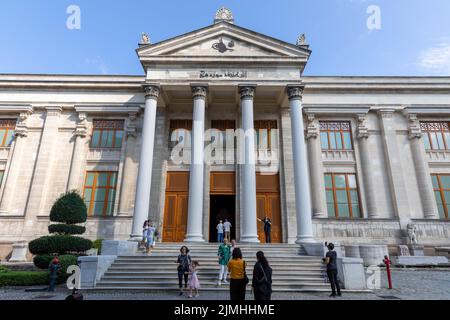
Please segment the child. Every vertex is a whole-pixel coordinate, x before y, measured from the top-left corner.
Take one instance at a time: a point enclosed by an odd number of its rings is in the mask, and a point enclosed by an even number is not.
[[[193,290],[195,290],[195,297],[198,297],[199,295],[198,290],[200,287],[200,285],[197,274],[197,269],[199,266],[199,265],[198,261],[192,261],[190,268],[190,274],[189,285],[190,293],[188,297],[191,298],[193,297],[192,292],[193,294]]]

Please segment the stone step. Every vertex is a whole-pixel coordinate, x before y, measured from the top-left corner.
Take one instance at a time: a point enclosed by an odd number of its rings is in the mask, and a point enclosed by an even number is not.
[[[178,275],[176,270],[159,270],[137,269],[132,271],[123,269],[117,270],[109,270],[105,272],[104,276],[126,276],[130,275],[143,276],[168,275],[174,276]],[[325,274],[325,269],[321,270],[311,270],[307,269],[303,270],[293,270],[289,269],[283,270],[277,269],[277,275],[288,276],[293,276],[310,275],[314,276],[321,275]],[[198,271],[198,275],[213,275],[217,276],[219,271],[218,268],[202,269]]]
[[[124,285],[119,287],[106,285],[106,286],[99,285],[94,288],[84,290],[103,291],[119,291],[123,290],[128,291],[177,291],[179,290],[178,286],[142,286],[138,287],[130,285]],[[330,289],[328,284],[325,286],[294,286],[296,287],[285,286],[273,287],[273,292],[325,292],[329,293]],[[218,287],[203,287],[199,290],[202,292],[207,291],[229,291],[229,286],[220,286]],[[341,292],[352,292],[354,291],[342,289]],[[364,290],[360,290],[356,292],[368,292],[370,291]],[[248,293],[251,293],[250,289],[247,289]],[[201,292],[200,296],[204,295]]]
[[[168,287],[173,286],[178,287],[178,279],[174,279],[170,281],[164,280],[159,281],[157,280],[149,280],[133,281],[133,282],[126,280],[101,280],[98,284],[99,287],[106,286],[129,286],[131,285],[137,287],[147,286],[152,287],[150,286]],[[310,281],[295,281],[297,282],[289,281],[279,281],[273,284],[273,287],[277,287],[281,286],[286,287],[303,287],[307,286],[318,287],[329,287],[329,284],[324,281]],[[207,280],[200,282],[201,287],[217,287],[217,280]],[[230,284],[222,284],[222,286],[227,286]]]
[[[129,256],[125,257],[120,255],[115,261],[122,262],[128,261],[132,262],[153,261],[153,260],[170,261],[177,260],[177,256],[171,255],[160,255],[152,254],[148,256]],[[311,262],[322,263],[322,260],[320,259],[308,257],[297,256],[281,255],[277,256],[266,256],[270,263],[274,261],[284,261],[288,260],[290,261],[310,263]],[[192,260],[198,259],[202,261],[217,261],[219,257],[215,254],[213,255],[190,255]],[[248,262],[256,262],[256,258],[250,258],[244,259]]]
[[[102,282],[109,281],[126,281],[130,282],[151,281],[160,281],[164,280],[165,282],[170,283],[177,279],[177,275],[175,273],[174,275],[144,276],[137,275],[129,276],[116,276],[106,275],[102,278]],[[283,275],[277,275],[272,278],[277,284],[282,281],[288,281],[292,283],[303,282],[325,282],[325,277],[318,275],[308,276],[298,275],[294,281],[292,275],[281,276]],[[211,282],[217,282],[217,274],[212,275],[199,275],[198,278],[201,283]],[[249,276],[250,281],[251,280],[252,276]]]

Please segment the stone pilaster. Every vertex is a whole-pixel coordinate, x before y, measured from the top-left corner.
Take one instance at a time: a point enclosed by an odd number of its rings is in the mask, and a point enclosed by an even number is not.
[[[28,223],[33,220],[36,215],[49,215],[49,213],[46,209],[47,202],[57,200],[55,199],[47,199],[47,195],[52,187],[52,183],[54,171],[54,165],[56,161],[57,144],[59,140],[59,130],[60,116],[62,111],[62,107],[46,107],[46,116],[35,164],[34,175],[33,173],[31,188],[26,209],[26,213],[27,227],[33,228]]]
[[[439,216],[436,202],[433,190],[430,171],[426,159],[424,146],[422,140],[422,134],[419,121],[416,114],[406,114],[409,123],[408,127],[410,144],[417,180],[419,192],[421,200],[424,218],[429,219],[439,219]]]
[[[306,138],[308,147],[309,163],[310,176],[311,190],[315,191],[311,194],[312,202],[312,213],[314,218],[327,218],[325,192],[324,169],[323,171],[322,152],[321,145],[319,137],[320,135],[319,120],[312,114],[306,114],[308,122],[306,132]]]
[[[88,134],[87,127],[87,117],[86,113],[80,112],[78,115],[78,123],[75,130],[73,134],[74,146],[71,166],[69,176],[67,187],[67,190],[77,190],[81,193],[83,185],[80,185],[85,169],[88,143],[89,143],[87,138]]]
[[[356,136],[359,142],[360,149],[361,169],[362,167],[365,200],[367,207],[367,211],[366,216],[369,218],[379,218],[379,210],[377,206],[377,201],[376,196],[377,192],[374,184],[373,167],[371,163],[370,145],[369,140],[370,135],[366,123],[367,119],[367,114],[358,114],[357,117],[358,123],[357,132]]]
[[[26,147],[28,132],[27,121],[33,110],[29,110],[20,113],[14,135],[15,137],[12,146],[11,154],[9,158],[10,164],[9,169],[4,178],[4,189],[0,206],[0,214],[5,215],[14,214],[11,212],[11,205],[16,193],[18,177],[21,169],[22,164],[23,152]]]
[[[134,191],[136,183],[136,169],[134,156],[136,147],[137,130],[137,126],[136,122],[137,118],[137,113],[130,113],[126,122],[125,135],[125,151],[121,187],[120,191],[119,210],[119,215],[125,215],[130,213],[132,192]]]

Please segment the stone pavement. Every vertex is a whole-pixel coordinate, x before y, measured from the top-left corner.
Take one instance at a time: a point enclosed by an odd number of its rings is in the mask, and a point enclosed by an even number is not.
[[[343,297],[335,298],[338,300],[376,300],[393,299],[450,300],[450,269],[396,269],[393,272],[393,290],[383,289],[376,290],[372,293],[344,293]],[[116,291],[105,291],[101,292],[91,291],[83,291],[85,300],[184,300],[189,299],[184,296],[179,297],[177,292],[138,292]],[[63,300],[70,292],[61,285],[55,293],[43,292],[25,292],[24,288],[0,288],[0,300]],[[333,299],[328,297],[329,293],[325,292],[315,293],[298,293],[276,292],[273,295],[273,300],[324,300]],[[196,299],[213,300],[228,300],[229,296],[227,291],[218,292],[214,291],[200,292],[200,297]],[[382,270],[381,286],[387,288],[387,282],[385,271]],[[246,298],[251,301],[253,298],[249,290]]]

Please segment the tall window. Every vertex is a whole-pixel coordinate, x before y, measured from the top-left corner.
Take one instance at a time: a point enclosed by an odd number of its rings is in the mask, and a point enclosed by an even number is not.
[[[325,174],[325,178],[326,194],[328,214],[329,217],[344,218],[356,218],[361,217],[359,201],[359,197],[357,183],[355,174],[335,173]]]
[[[432,177],[433,189],[434,191],[439,213],[441,219],[449,219],[450,199],[450,174],[433,174]]]
[[[270,150],[276,145],[277,137],[277,120],[254,120],[255,138],[255,146],[257,150]]]
[[[102,149],[119,149],[122,147],[122,143],[124,132],[124,120],[94,120],[93,125],[93,132],[91,142],[91,148]]]
[[[352,150],[353,148],[351,134],[351,127],[350,122],[320,121],[320,127],[321,145],[323,150]]]
[[[192,129],[192,120],[188,119],[174,119],[170,121],[169,141],[169,145],[172,149],[176,144],[181,144],[185,147],[189,147],[191,145],[185,145],[191,143],[188,140],[189,135]],[[175,136],[173,136],[174,131],[176,131]]]
[[[116,188],[117,172],[105,171],[87,171],[83,196],[90,216],[112,216],[115,198]]]
[[[16,120],[14,119],[0,119],[0,147],[10,147],[11,144],[14,136],[15,127],[16,125]]]
[[[423,136],[423,140],[424,144],[426,150],[448,150],[450,146],[450,137],[449,122],[422,122],[420,123]]]

